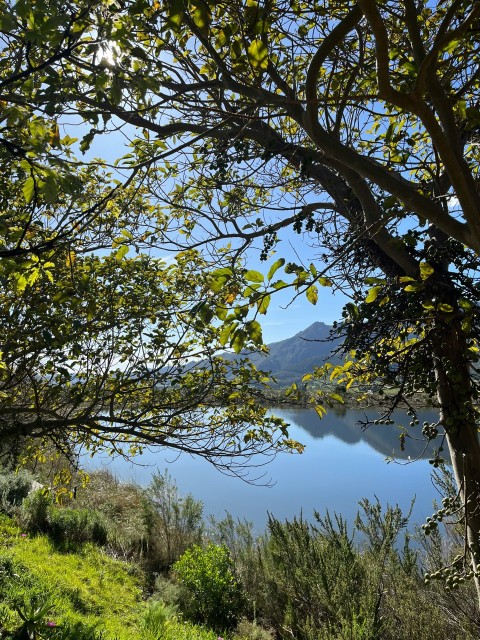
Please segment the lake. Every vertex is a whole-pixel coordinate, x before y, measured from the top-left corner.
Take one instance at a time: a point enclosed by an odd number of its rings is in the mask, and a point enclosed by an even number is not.
[[[323,514],[326,509],[341,514],[352,524],[358,509],[358,501],[364,497],[373,500],[377,495],[382,504],[398,504],[404,511],[408,510],[412,497],[417,496],[411,522],[420,523],[432,512],[432,500],[441,498],[430,480],[431,468],[422,442],[407,438],[404,452],[400,452],[398,423],[407,426],[410,420],[405,412],[397,411],[395,425],[380,425],[363,431],[357,422],[365,418],[365,414],[375,417],[375,409],[357,410],[348,409],[341,413],[329,412],[321,421],[313,409],[298,408],[282,409],[273,411],[290,423],[290,436],[306,445],[304,454],[280,454],[261,470],[266,476],[255,484],[249,484],[239,478],[223,475],[207,462],[185,454],[179,455],[166,450],[146,451],[137,458],[134,465],[120,458],[114,460],[98,459],[93,463],[94,468],[106,466],[122,480],[135,482],[144,486],[148,485],[153,472],[157,469],[163,472],[167,468],[183,494],[190,493],[204,503],[204,513],[222,518],[227,510],[235,517],[252,521],[257,533],[264,531],[269,512],[280,519],[291,518],[301,513],[309,519],[315,509]],[[420,425],[425,420],[433,421],[439,418],[436,411],[419,412]],[[385,459],[394,452],[400,456],[396,462],[387,463]],[[422,430],[420,426],[412,434],[418,437]],[[264,486],[269,480],[274,486]],[[423,454],[420,460],[411,461]]]

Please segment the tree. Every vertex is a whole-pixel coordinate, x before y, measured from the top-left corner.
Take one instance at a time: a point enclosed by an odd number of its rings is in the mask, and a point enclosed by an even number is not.
[[[4,52],[15,53],[16,64],[2,71],[7,88],[1,98],[8,103],[20,85],[25,105],[60,121],[72,112],[91,124],[81,143],[85,149],[97,136],[122,128],[132,145],[119,167],[135,171],[156,204],[167,214],[162,225],[152,221],[152,235],[179,247],[221,246],[224,264],[212,272],[210,290],[221,297],[201,300],[202,319],[223,322],[221,341],[240,351],[246,339],[261,339],[247,312],[266,313],[271,292],[290,286],[316,303],[318,285],[353,289],[353,304],[345,311],[345,329],[359,350],[359,366],[400,385],[399,399],[420,388],[437,397],[440,406],[439,435],[447,440],[465,513],[469,560],[480,593],[476,557],[480,552],[480,446],[478,441],[476,400],[478,381],[473,374],[478,335],[477,253],[480,248],[480,193],[478,189],[478,129],[480,121],[478,47],[479,5],[462,0],[342,1],[256,0],[168,0],[151,3],[135,0],[97,3],[72,3],[60,13],[56,2],[18,3],[2,24],[5,40]],[[261,239],[263,259],[269,258],[282,232],[288,226],[312,238],[322,257],[296,264],[275,260],[266,278],[237,260],[243,250]]]
[[[2,167],[0,226],[0,317],[0,451],[6,454],[20,442],[22,455],[42,456],[51,445],[75,460],[79,452],[104,450],[128,456],[155,445],[202,456],[224,471],[241,474],[254,454],[299,446],[289,441],[284,423],[271,415],[258,403],[267,378],[246,361],[229,363],[220,358],[219,329],[201,322],[198,300],[211,292],[205,259],[195,250],[181,252],[167,261],[151,254],[151,227],[161,229],[165,217],[137,176],[137,168],[124,175],[100,160],[78,160],[74,154],[87,148],[90,131],[78,148],[77,140],[62,132],[67,123],[58,119],[57,97],[68,110],[68,101],[55,93],[62,85],[62,67],[80,44],[92,43],[90,9],[105,10],[95,3],[65,8],[61,3],[19,3],[13,7],[1,2],[2,52],[0,58],[2,125],[0,132],[0,160]],[[260,333],[259,323],[251,322],[252,332]]]

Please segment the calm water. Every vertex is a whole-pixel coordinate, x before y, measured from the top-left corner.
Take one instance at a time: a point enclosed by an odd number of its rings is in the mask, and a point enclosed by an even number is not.
[[[423,445],[418,441],[407,439],[405,453],[399,451],[399,431],[393,426],[377,426],[364,431],[356,423],[365,416],[365,411],[348,410],[342,415],[331,412],[322,421],[312,409],[274,410],[289,422],[291,436],[307,446],[303,455],[281,454],[264,468],[266,475],[263,482],[270,480],[275,484],[271,487],[248,484],[240,479],[223,475],[205,461],[186,455],[178,456],[163,450],[146,452],[136,459],[140,465],[133,465],[121,459],[111,461],[97,460],[94,467],[107,466],[122,480],[135,482],[144,486],[148,484],[153,471],[168,469],[183,494],[190,492],[204,503],[204,513],[223,518],[226,511],[237,517],[252,521],[258,533],[266,527],[267,511],[281,519],[294,517],[302,512],[307,518],[317,509],[321,514],[327,509],[341,513],[351,523],[355,517],[360,499],[364,497],[373,500],[376,495],[382,503],[399,504],[404,510],[408,509],[411,499],[417,497],[411,521],[419,523],[432,513],[432,499],[440,497],[430,481],[431,466],[428,462],[428,452],[421,459],[413,462],[408,460],[408,454],[413,459],[422,453]],[[408,425],[409,419],[403,412],[397,412],[395,424]],[[435,419],[435,411],[419,414],[420,422]],[[385,458],[393,453],[404,456],[396,462],[386,463]],[[374,410],[368,410],[369,415],[375,417]]]

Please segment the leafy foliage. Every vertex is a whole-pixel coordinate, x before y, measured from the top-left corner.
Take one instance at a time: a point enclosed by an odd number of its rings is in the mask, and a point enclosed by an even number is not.
[[[210,543],[204,548],[196,545],[187,550],[173,566],[173,570],[187,590],[190,596],[186,609],[189,616],[218,630],[230,628],[234,625],[243,608],[243,596],[240,585],[234,573],[234,566],[227,548]]]

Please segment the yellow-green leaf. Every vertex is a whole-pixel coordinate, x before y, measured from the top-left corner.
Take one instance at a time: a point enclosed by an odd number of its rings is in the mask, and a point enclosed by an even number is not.
[[[438,310],[445,313],[452,313],[454,310],[452,306],[446,303],[440,303],[438,306]]]
[[[373,303],[377,298],[382,287],[380,286],[376,286],[371,288],[370,288],[367,296],[365,300],[367,304]]]
[[[123,245],[116,251],[115,256],[115,258],[119,261],[123,259],[129,251],[129,247],[127,245]]]
[[[247,281],[260,283],[264,281],[264,276],[260,272],[252,270],[248,270],[244,275],[244,276]]]
[[[195,0],[193,7],[193,11],[192,16],[194,21],[196,25],[202,33],[207,34],[209,30],[211,19],[211,14],[209,6],[202,0]]]
[[[333,283],[332,282],[329,278],[325,277],[322,277],[318,278],[318,281],[321,286],[328,287],[332,287]]]
[[[306,294],[307,299],[311,304],[316,305],[318,301],[318,289],[317,287],[312,285],[312,286],[308,287]]]
[[[23,186],[23,193],[26,203],[29,204],[33,200],[35,193],[35,181],[34,179],[31,175],[25,182]]]
[[[258,301],[257,305],[259,313],[265,315],[269,306],[271,300],[271,296],[269,295],[265,295]]]
[[[327,412],[325,408],[321,405],[315,405],[315,410],[321,419],[322,418],[326,415]]]
[[[268,51],[267,47],[264,42],[258,39],[254,39],[247,49],[248,57],[250,63],[254,69],[266,69],[268,66]]]
[[[272,264],[269,270],[267,275],[267,279],[270,280],[279,268],[282,267],[285,262],[285,258],[281,258]]]
[[[429,277],[434,273],[434,269],[429,263],[425,262],[421,262],[419,267],[420,269],[420,275],[422,280],[426,280]]]
[[[410,285],[409,285],[406,287],[405,287],[404,291],[409,292],[415,292],[420,291],[423,289],[423,285],[422,285],[418,283]]]

